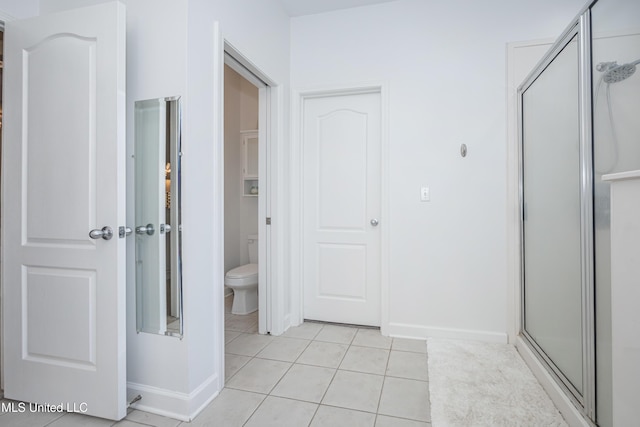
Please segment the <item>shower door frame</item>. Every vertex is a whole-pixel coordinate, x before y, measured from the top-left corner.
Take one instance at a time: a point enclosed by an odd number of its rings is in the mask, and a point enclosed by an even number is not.
[[[593,182],[592,103],[591,48],[591,8],[598,0],[588,3],[556,41],[547,53],[517,89],[518,145],[519,166],[518,171],[520,253],[520,334],[526,344],[585,418],[593,422],[596,418],[595,326],[594,275]],[[578,92],[580,165],[581,250],[582,358],[582,394],[577,390],[526,330],[525,325],[524,214],[524,198],[523,171],[524,167],[523,140],[523,96],[526,91],[574,38],[578,40],[579,88]]]

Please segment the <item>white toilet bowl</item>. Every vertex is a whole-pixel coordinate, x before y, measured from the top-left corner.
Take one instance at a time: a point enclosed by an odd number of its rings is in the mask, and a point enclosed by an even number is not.
[[[225,285],[232,289],[234,293],[233,302],[231,313],[238,315],[244,315],[249,314],[258,310],[258,264],[247,264],[230,270],[225,276]]]
[[[235,268],[227,272],[225,276],[225,285],[233,290],[234,296],[231,313],[238,315],[244,315],[252,313],[258,310],[258,235],[248,235],[249,263]]]

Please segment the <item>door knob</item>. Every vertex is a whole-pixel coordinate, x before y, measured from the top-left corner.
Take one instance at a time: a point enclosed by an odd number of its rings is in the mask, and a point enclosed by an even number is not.
[[[119,229],[119,238],[124,238],[132,233],[133,230],[129,227],[124,226],[120,226]]]
[[[375,227],[378,226],[379,222],[376,218],[370,220],[371,225]]]
[[[101,229],[95,229],[90,231],[88,236],[92,239],[97,239],[101,238],[105,240],[110,240],[113,236],[113,230],[108,226],[106,226]]]
[[[145,226],[140,226],[136,227],[136,234],[142,234],[153,235],[155,231],[155,230],[152,224],[148,224]]]

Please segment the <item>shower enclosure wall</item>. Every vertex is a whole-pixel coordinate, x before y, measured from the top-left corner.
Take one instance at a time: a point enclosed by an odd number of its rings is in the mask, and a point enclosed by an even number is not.
[[[640,63],[640,2],[628,0],[597,0],[589,3],[559,38],[550,50],[518,89],[520,153],[521,251],[521,336],[589,424],[612,426],[611,377],[611,347],[610,208],[609,183],[602,182],[601,175],[640,169],[640,72],[635,72]]]

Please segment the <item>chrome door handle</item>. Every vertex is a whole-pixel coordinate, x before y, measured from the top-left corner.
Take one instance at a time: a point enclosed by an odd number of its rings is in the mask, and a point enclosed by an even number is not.
[[[155,230],[152,224],[148,224],[145,226],[140,226],[136,227],[136,234],[145,234],[149,235],[149,236],[154,234]]]
[[[376,218],[370,220],[370,224],[375,227],[378,226],[379,222]]]
[[[110,240],[113,236],[113,230],[108,226],[106,226],[101,229],[95,229],[90,231],[88,236],[92,239],[97,239],[101,238],[105,240]]]
[[[133,230],[129,227],[124,226],[120,226],[119,229],[119,238],[124,238],[129,235],[132,234]]]

